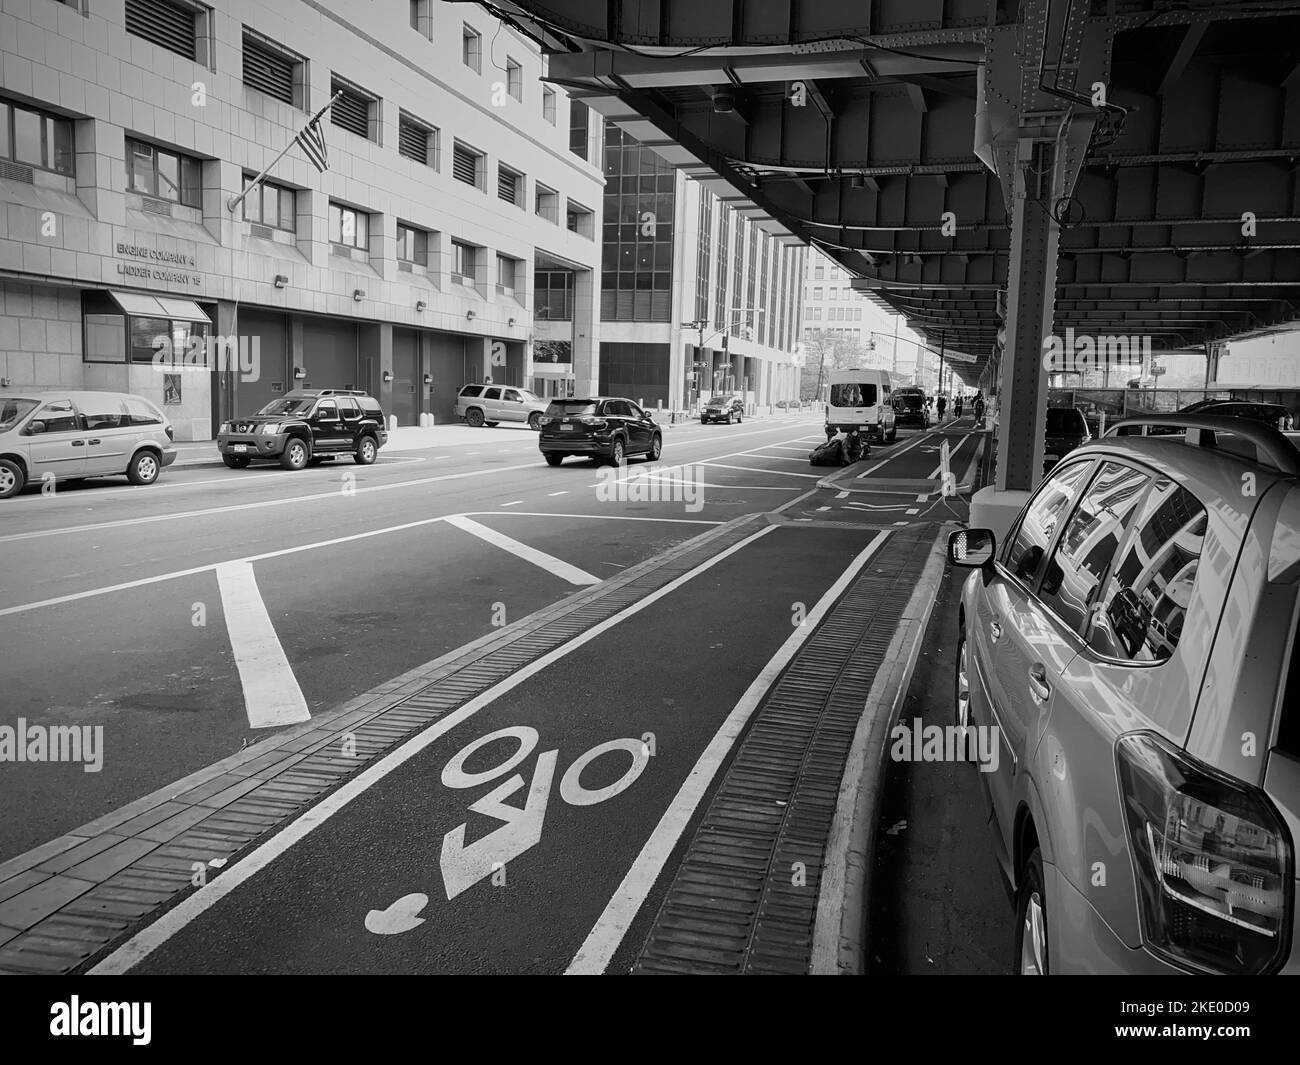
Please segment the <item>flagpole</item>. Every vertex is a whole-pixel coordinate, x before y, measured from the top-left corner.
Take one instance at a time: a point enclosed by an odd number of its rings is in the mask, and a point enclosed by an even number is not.
[[[297,142],[302,131],[298,132],[275,159],[256,176],[239,195],[228,200],[227,205],[228,209],[232,214],[249,193],[258,188],[269,173]],[[306,124],[303,128],[309,128],[322,117],[343,93],[340,89],[331,98]]]

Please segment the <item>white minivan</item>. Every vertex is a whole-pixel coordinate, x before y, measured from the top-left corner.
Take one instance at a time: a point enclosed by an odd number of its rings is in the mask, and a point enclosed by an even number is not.
[[[895,416],[891,401],[891,383],[889,373],[883,370],[871,369],[847,369],[829,371],[830,394],[826,409],[826,431],[828,439],[840,431],[849,431],[854,429],[881,442],[896,439]]]
[[[176,460],[172,426],[162,411],[147,399],[129,393],[49,389],[0,394],[0,499],[18,494],[26,484],[45,480],[64,481],[124,474],[133,485],[153,484],[162,469]]]

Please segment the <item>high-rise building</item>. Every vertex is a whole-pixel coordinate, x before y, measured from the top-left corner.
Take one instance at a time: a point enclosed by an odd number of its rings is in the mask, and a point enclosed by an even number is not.
[[[536,45],[477,6],[432,2],[267,4],[251,0],[25,0],[4,6],[0,55],[0,377],[10,388],[45,385],[137,392],[165,406],[180,439],[209,439],[222,419],[251,411],[293,387],[361,387],[405,426],[428,414],[448,420],[459,385],[473,379],[557,391],[594,389],[602,188],[593,116],[559,87],[543,84],[544,58]],[[320,123],[324,146],[310,140],[275,158],[331,99],[334,103]],[[231,211],[230,204],[267,165],[271,173]]]
[[[600,300],[600,391],[680,410],[715,392],[743,393],[748,403],[763,405],[798,396],[796,349],[799,337],[800,285],[806,248],[791,238],[778,238],[763,230],[763,216],[746,217],[612,123],[606,122],[603,151],[605,187]]]

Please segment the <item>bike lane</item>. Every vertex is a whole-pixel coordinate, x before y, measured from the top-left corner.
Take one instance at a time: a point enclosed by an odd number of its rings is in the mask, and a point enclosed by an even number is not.
[[[738,706],[752,708],[758,678],[783,648],[813,631],[797,621],[829,606],[847,579],[860,571],[878,534],[870,529],[774,526],[640,611],[627,616],[458,722],[364,790],[212,905],[147,942],[150,954],[132,942],[105,964],[138,973],[462,973],[564,971],[653,833],[665,855],[677,837],[690,832],[692,807],[677,798],[684,783],[717,780],[728,744],[715,737],[738,731]],[[666,876],[649,876],[642,911],[653,911]]]

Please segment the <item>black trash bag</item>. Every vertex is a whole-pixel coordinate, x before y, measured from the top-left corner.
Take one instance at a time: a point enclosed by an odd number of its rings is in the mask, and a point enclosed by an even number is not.
[[[847,464],[847,458],[842,438],[834,437],[810,452],[809,459],[812,466],[822,466],[841,467]]]

